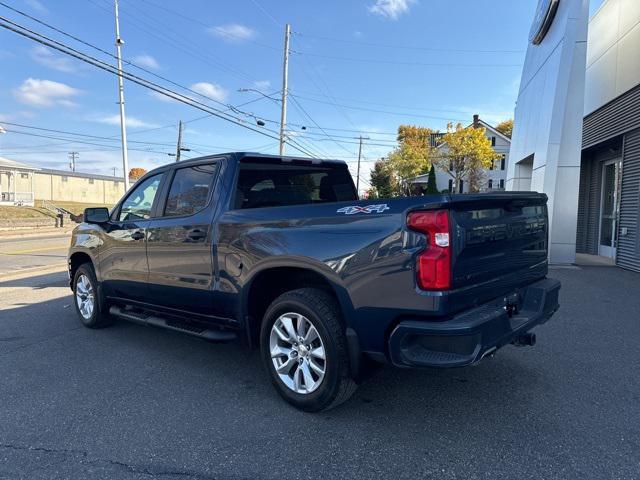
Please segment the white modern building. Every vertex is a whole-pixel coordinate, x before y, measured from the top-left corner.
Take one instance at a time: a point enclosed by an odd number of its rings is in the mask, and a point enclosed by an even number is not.
[[[599,256],[627,269],[640,271],[640,0],[606,0],[588,21],[588,0],[540,0],[538,16],[532,28],[532,41],[527,53],[516,111],[507,182],[507,189],[543,191],[549,196],[550,230],[550,260],[557,263],[572,263],[578,253]]]
[[[485,129],[485,135],[489,140],[498,157],[490,168],[484,170],[484,177],[482,182],[481,191],[487,191],[504,190],[507,176],[507,167],[511,142],[510,138],[505,135],[483,120],[478,115],[474,115],[473,121],[468,127],[480,127]],[[454,187],[452,178],[447,172],[436,169],[436,183],[439,191],[446,191],[458,193],[469,193],[469,183],[462,180]],[[428,173],[415,178],[411,183],[426,186],[428,179]],[[446,151],[447,147],[446,143],[441,142],[436,144],[436,149],[442,151]]]

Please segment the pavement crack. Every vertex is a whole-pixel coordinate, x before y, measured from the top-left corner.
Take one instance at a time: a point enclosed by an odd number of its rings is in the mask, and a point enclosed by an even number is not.
[[[125,462],[115,460],[98,458],[89,458],[89,452],[83,450],[71,449],[62,449],[16,444],[10,443],[8,444],[0,444],[0,449],[4,449],[27,452],[36,452],[67,456],[80,457],[80,463],[94,465],[101,464],[105,464],[122,469],[134,474],[148,476],[152,478],[168,477],[181,478],[196,480],[217,480],[216,477],[201,474],[191,470],[185,470],[173,469],[161,466],[143,465],[130,464]]]

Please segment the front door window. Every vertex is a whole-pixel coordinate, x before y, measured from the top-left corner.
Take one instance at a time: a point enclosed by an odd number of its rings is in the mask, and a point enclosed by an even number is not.
[[[619,207],[622,163],[619,159],[613,161],[607,162],[603,165],[602,186],[600,217],[599,250],[599,255],[615,258],[617,242],[617,236],[619,212]]]
[[[150,218],[152,206],[163,174],[158,174],[148,178],[138,185],[132,191],[122,204],[118,220],[121,221],[128,221],[145,220]]]

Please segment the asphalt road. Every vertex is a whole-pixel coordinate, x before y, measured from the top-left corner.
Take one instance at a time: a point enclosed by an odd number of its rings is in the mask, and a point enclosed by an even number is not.
[[[182,335],[125,323],[95,332],[81,327],[72,308],[64,273],[0,283],[0,478],[15,479],[331,479],[335,478],[446,479],[566,479],[571,478],[640,479],[640,275],[613,268],[554,269],[551,274],[562,279],[561,310],[548,324],[537,329],[538,345],[532,348],[505,347],[497,356],[469,369],[410,371],[384,368],[360,388],[349,402],[332,411],[316,415],[299,412],[282,402],[269,384],[257,356],[234,345],[213,345]]]
[[[36,271],[44,268],[49,269],[53,266],[58,265],[64,266],[66,262],[67,253],[70,241],[70,233],[59,235],[53,235],[33,237],[0,237],[0,277],[7,274],[11,274],[28,271]]]

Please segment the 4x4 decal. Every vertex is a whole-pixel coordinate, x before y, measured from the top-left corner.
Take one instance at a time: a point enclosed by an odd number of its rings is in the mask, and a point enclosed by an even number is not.
[[[356,206],[351,206],[343,207],[337,210],[337,213],[343,213],[347,215],[351,215],[361,213],[374,213],[372,212],[381,213],[391,208],[386,204],[376,204],[378,205]]]

